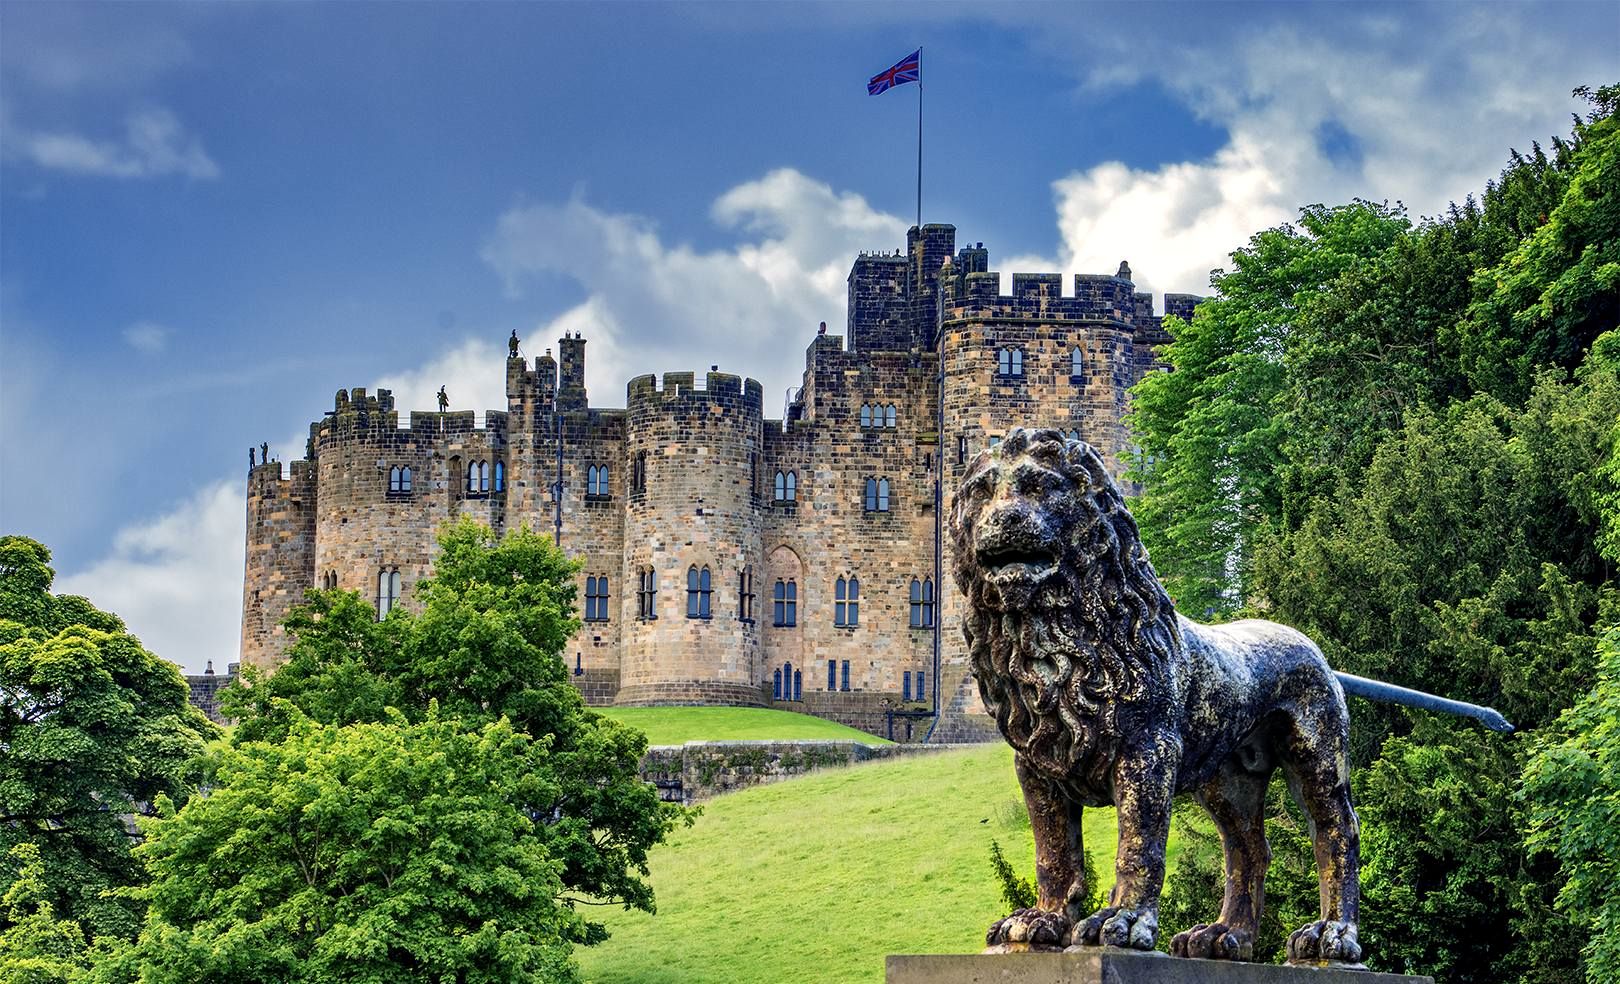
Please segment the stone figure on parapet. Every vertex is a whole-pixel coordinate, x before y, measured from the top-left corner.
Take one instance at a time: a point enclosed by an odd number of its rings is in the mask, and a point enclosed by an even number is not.
[[[448,408],[449,401],[445,387],[442,384],[436,396],[440,414],[446,412]]]
[[[1116,277],[1121,280],[1132,281],[1132,273],[1128,261],[1122,260],[1116,273]]]
[[[270,459],[268,446],[268,442],[261,442],[261,451],[260,464],[268,464]]]
[[[963,629],[980,696],[1015,753],[1015,767],[1031,820],[1036,850],[1038,902],[993,924],[986,937],[992,951],[1107,946],[1149,951],[1155,946],[1172,796],[1190,792],[1211,814],[1222,838],[1227,882],[1220,915],[1173,937],[1174,955],[1241,961],[1253,959],[1269,853],[1262,822],[1270,777],[1280,767],[1311,822],[1322,900],[1319,918],[1293,932],[1287,944],[1289,962],[1357,964],[1363,952],[1359,943],[1359,835],[1349,785],[1347,690],[1360,695],[1477,716],[1499,731],[1512,728],[1493,711],[1334,673],[1313,641],[1291,628],[1258,619],[1208,627],[1180,616],[1156,576],[1116,483],[1096,450],[1055,430],[1017,430],[972,461],[950,507],[949,526],[955,577],[966,602]],[[1114,805],[1120,823],[1114,887],[1106,907],[1087,914],[1080,812],[1086,806]]]
[[[250,471],[256,466],[255,458],[255,449],[250,445],[249,452],[249,457]]]
[[[509,353],[509,357],[514,358],[518,356],[519,352],[519,338],[514,328],[508,341]]]

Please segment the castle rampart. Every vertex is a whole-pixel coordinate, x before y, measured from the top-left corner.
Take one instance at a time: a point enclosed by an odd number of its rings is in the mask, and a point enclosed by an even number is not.
[[[311,426],[307,460],[251,472],[242,661],[268,669],[278,663],[287,640],[276,624],[309,587],[352,588],[379,605],[413,604],[413,586],[431,573],[436,532],[444,521],[469,514],[498,532],[521,525],[549,534],[581,565],[578,584],[582,629],[564,651],[589,702],[767,704],[806,711],[882,733],[891,710],[941,708],[935,739],[972,736],[978,700],[966,667],[949,558],[935,552],[939,506],[973,455],[1019,425],[1056,426],[1094,443],[1122,469],[1128,440],[1123,424],[1128,388],[1155,365],[1154,347],[1169,341],[1150,295],[1137,292],[1125,264],[1113,275],[1013,274],[1006,294],[982,243],[955,249],[953,226],[931,225],[910,229],[904,250],[863,254],[852,264],[846,332],[819,331],[806,349],[804,377],[782,420],[765,420],[761,384],[727,373],[669,372],[630,379],[624,409],[591,408],[585,386],[585,338],[572,334],[532,361],[513,344],[506,366],[505,410],[411,411],[405,428],[389,391],[339,390],[332,410]],[[1197,297],[1165,295],[1166,313],[1189,318]]]

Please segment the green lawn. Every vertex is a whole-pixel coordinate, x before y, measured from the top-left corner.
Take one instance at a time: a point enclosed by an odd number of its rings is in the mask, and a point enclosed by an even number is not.
[[[819,771],[802,778],[730,794],[706,803],[694,828],[678,830],[650,859],[659,913],[597,910],[614,935],[606,944],[577,951],[587,979],[600,984],[740,984],[747,982],[881,982],[885,954],[897,952],[975,952],[983,947],[983,932],[1004,911],[988,862],[989,841],[997,839],[1017,869],[1033,875],[1033,847],[1007,746],[1001,744]],[[1112,810],[1088,811],[1084,835],[1109,883],[1116,836]]]
[[[606,707],[594,709],[607,716],[645,731],[651,745],[675,745],[696,740],[717,740],[848,739],[870,744],[887,744],[887,740],[847,726],[808,715],[774,709],[729,707]]]

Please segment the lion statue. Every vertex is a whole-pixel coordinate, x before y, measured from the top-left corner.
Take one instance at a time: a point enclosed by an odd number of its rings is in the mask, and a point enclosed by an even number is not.
[[[984,703],[1015,752],[1015,768],[1031,817],[1037,858],[1038,905],[1012,913],[989,928],[987,944],[1051,948],[1100,945],[1149,950],[1155,946],[1172,797],[1187,791],[1211,814],[1222,839],[1227,880],[1220,915],[1173,937],[1175,955],[1232,960],[1252,960],[1270,851],[1263,830],[1264,799],[1272,772],[1280,767],[1309,820],[1320,884],[1321,917],[1290,935],[1289,962],[1358,962],[1359,834],[1349,790],[1348,719],[1343,692],[1315,643],[1291,628],[1257,619],[1210,627],[1179,616],[1155,574],[1118,487],[1095,449],[1056,430],[1020,430],[972,461],[950,507],[949,527],[956,580],[965,598],[964,629],[972,668]],[[1086,806],[1114,805],[1120,827],[1114,886],[1106,908],[1085,913],[1081,813]]]

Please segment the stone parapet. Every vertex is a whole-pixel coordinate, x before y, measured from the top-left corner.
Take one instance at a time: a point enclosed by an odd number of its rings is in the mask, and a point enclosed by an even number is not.
[[[757,686],[694,678],[682,680],[668,680],[651,683],[633,684],[620,687],[613,703],[619,706],[674,706],[697,705],[765,706],[767,702],[761,689]]]
[[[1035,952],[959,955],[889,955],[886,961],[886,984],[1132,984],[1433,984],[1433,978],[1370,972],[1341,965],[1318,967],[1282,966],[1170,957],[1161,953],[1143,953],[1107,947],[1070,952]]]
[[[794,778],[816,770],[948,749],[946,745],[871,745],[849,740],[741,741],[693,741],[680,746],[653,746],[643,758],[639,771],[642,778],[658,787],[661,799],[688,805],[720,794]]]

